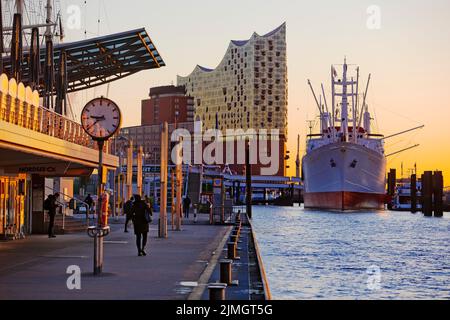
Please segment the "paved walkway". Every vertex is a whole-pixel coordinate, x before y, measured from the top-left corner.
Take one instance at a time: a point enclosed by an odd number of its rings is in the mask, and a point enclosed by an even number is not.
[[[220,246],[231,227],[197,224],[184,225],[181,232],[171,231],[169,225],[169,239],[157,239],[157,216],[150,230],[147,257],[138,257],[133,230],[131,227],[129,233],[123,233],[123,224],[111,224],[112,232],[105,240],[105,255],[103,275],[99,277],[92,276],[93,262],[93,241],[85,233],[60,236],[52,240],[45,236],[31,236],[24,240],[8,242],[0,242],[0,299],[84,299],[88,300],[105,299],[115,299],[120,300],[135,299],[166,300],[187,298],[208,264],[216,254],[216,250],[223,250]],[[68,290],[66,283],[69,276],[66,271],[71,264],[81,267],[81,290]]]

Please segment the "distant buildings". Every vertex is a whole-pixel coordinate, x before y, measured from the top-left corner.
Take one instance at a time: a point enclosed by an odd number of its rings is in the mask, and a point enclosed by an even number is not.
[[[194,98],[185,95],[186,91],[184,86],[172,86],[167,86],[155,87],[150,89],[150,99],[143,100],[142,102],[141,125],[145,126],[152,125],[159,125],[165,122],[171,123],[188,122],[193,122],[194,118]]]
[[[195,98],[195,120],[202,121],[204,130],[217,128],[225,133],[226,129],[258,130],[263,129],[278,129],[280,144],[279,150],[281,165],[279,175],[285,175],[286,167],[285,161],[287,133],[287,99],[288,91],[286,41],[286,25],[284,24],[267,34],[262,36],[254,33],[249,40],[241,41],[231,41],[224,57],[218,66],[214,69],[208,69],[197,65],[191,74],[185,77],[178,76],[177,83],[186,87],[186,93]]]
[[[224,57],[216,69],[208,69],[197,65],[193,72],[185,77],[178,76],[178,85],[184,85],[188,95],[195,97],[195,112],[196,120],[202,120],[205,129],[216,128],[216,114],[218,115],[217,124],[219,129],[223,130],[228,128],[279,129],[283,136],[287,136],[287,83],[286,28],[284,24],[271,32],[263,36],[254,33],[250,39],[245,41],[231,41]]]
[[[257,163],[252,166],[252,174],[258,175],[262,173],[261,168],[268,168],[259,157],[261,152],[276,157],[277,168],[276,175],[281,176],[286,175],[287,107],[287,68],[286,45],[286,24],[282,25],[264,36],[254,33],[248,41],[231,41],[223,60],[215,70],[197,66],[189,76],[185,77],[178,76],[178,86],[163,86],[150,89],[150,99],[142,100],[142,113],[141,126],[125,128],[121,130],[121,135],[132,140],[135,147],[142,146],[145,154],[152,154],[146,162],[157,164],[160,158],[160,143],[161,123],[168,122],[170,134],[175,127],[184,128],[192,134],[194,130],[194,121],[201,121],[203,134],[209,129],[220,129],[222,136],[218,138],[228,142],[223,149],[215,151],[215,157],[223,159],[220,165],[229,165],[232,171],[243,175],[242,152],[239,147],[251,128],[257,132],[249,139],[254,141],[255,137],[262,139],[252,152],[258,153]],[[245,132],[227,133],[227,129],[240,129]],[[270,129],[279,130],[277,135],[271,135]],[[259,131],[268,130],[267,134]],[[273,140],[279,143],[271,144]],[[203,148],[208,144],[202,143]]]
[[[146,125],[123,128],[121,131],[120,135],[125,138],[132,141],[134,148],[141,146],[143,147],[144,157],[145,163],[159,165],[161,157],[161,134],[162,128],[161,124],[156,124],[154,125]],[[194,133],[194,122],[183,122],[175,124],[173,123],[168,125],[169,135],[169,140],[172,133],[175,129],[185,129],[190,132]],[[122,152],[126,156],[126,149],[127,142],[123,140],[117,140],[117,152]],[[174,144],[169,143],[169,147]]]

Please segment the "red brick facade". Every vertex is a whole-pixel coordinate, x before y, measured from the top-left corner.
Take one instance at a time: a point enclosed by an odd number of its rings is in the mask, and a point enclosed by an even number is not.
[[[194,99],[185,95],[184,87],[166,86],[162,87],[150,88],[150,99],[143,100],[142,102],[141,125],[158,125],[165,122],[172,123],[192,122],[194,115]]]

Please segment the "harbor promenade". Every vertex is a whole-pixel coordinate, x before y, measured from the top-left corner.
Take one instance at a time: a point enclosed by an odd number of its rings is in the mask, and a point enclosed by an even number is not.
[[[198,291],[208,284],[199,281],[208,265],[215,262],[220,255],[231,230],[231,226],[208,225],[204,216],[195,224],[189,222],[182,227],[182,231],[172,231],[169,223],[169,239],[157,239],[157,231],[156,218],[150,228],[147,256],[138,258],[135,243],[135,238],[132,226],[129,233],[123,233],[123,216],[117,221],[111,220],[111,234],[105,238],[103,275],[93,277],[93,240],[84,233],[61,235],[54,239],[50,239],[46,236],[31,236],[24,240],[11,242],[3,242],[0,246],[0,300],[37,300],[99,300],[103,299],[130,300],[140,299],[149,300],[186,300],[196,286]],[[69,266],[78,266],[81,270],[81,290],[68,290],[67,280],[71,275],[66,272]]]

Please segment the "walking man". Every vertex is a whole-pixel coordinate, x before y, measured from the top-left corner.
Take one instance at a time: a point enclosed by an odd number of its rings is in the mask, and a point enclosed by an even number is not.
[[[132,220],[132,211],[133,207],[134,197],[131,197],[124,205],[124,212],[126,216],[125,228],[124,232],[128,234],[128,230],[127,230],[129,222]]]
[[[54,224],[56,213],[58,207],[57,202],[59,198],[59,193],[55,193],[54,195],[49,195],[47,199],[46,200],[47,204],[44,205],[48,208],[49,219],[48,236],[50,238],[55,238],[54,231]]]
[[[184,217],[185,218],[189,219],[189,211],[191,203],[191,198],[190,200],[189,196],[186,196],[183,201]]]

